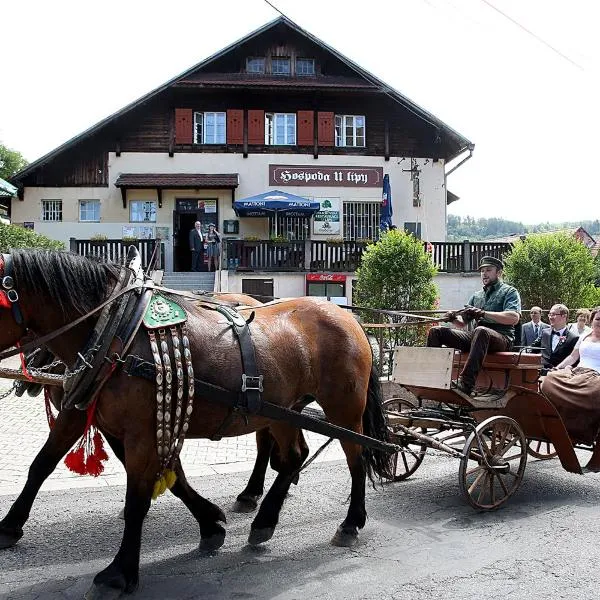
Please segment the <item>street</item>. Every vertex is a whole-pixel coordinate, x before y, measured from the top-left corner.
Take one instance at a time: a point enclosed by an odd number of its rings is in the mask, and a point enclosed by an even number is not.
[[[574,476],[563,471],[558,461],[530,461],[520,490],[504,508],[494,513],[476,513],[458,496],[457,460],[429,455],[411,479],[376,490],[369,488],[367,499],[368,521],[357,546],[351,550],[329,546],[329,540],[348,509],[349,474],[343,461],[324,462],[308,468],[286,502],[273,540],[256,550],[245,545],[252,516],[228,513],[227,540],[216,556],[203,556],[196,550],[199,537],[197,525],[184,506],[171,496],[162,497],[152,506],[144,529],[140,588],[135,597],[153,599],[175,598],[198,599],[304,598],[389,599],[441,598],[446,600],[549,597],[583,599],[596,597],[600,577],[595,570],[600,554],[596,540],[600,532],[600,475]],[[96,572],[107,566],[117,551],[124,522],[116,517],[123,505],[124,487],[116,485],[87,489],[41,492],[19,545],[0,553],[0,595],[8,599],[81,599]],[[247,472],[192,477],[191,482],[198,491],[227,510],[245,483]],[[0,512],[4,514],[15,496],[0,496]]]

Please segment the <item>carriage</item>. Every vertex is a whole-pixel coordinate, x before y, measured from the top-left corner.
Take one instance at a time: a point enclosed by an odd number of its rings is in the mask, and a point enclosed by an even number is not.
[[[460,491],[470,505],[479,510],[487,511],[499,508],[517,491],[523,478],[528,456],[543,460],[557,457],[567,472],[583,474],[575,449],[593,450],[590,446],[573,441],[561,416],[548,399],[539,392],[540,356],[522,351],[492,353],[486,357],[476,385],[483,393],[469,398],[452,387],[468,354],[448,348],[397,347],[394,352],[393,380],[411,394],[404,397],[391,398],[384,403],[388,423],[394,442],[403,447],[394,458],[393,481],[403,481],[419,468],[428,452],[439,451],[459,459],[458,475]]]

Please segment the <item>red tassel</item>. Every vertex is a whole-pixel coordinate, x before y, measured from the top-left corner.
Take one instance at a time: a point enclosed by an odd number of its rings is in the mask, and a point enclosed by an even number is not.
[[[104,444],[102,436],[99,430],[92,424],[95,411],[96,400],[88,408],[88,418],[84,434],[75,447],[65,458],[65,465],[73,472],[83,475],[91,475],[95,477],[99,476],[104,470],[104,461],[108,460],[108,456],[104,448]]]
[[[20,352],[19,357],[20,355],[21,366],[22,372],[29,381],[34,381],[33,377],[30,374],[27,370],[25,358],[23,352]],[[20,343],[16,341],[16,347],[18,348],[20,347]]]
[[[52,406],[50,398],[50,391],[49,386],[44,386],[44,390],[45,406],[46,414],[49,427],[51,429],[53,428],[56,421],[52,410]]]

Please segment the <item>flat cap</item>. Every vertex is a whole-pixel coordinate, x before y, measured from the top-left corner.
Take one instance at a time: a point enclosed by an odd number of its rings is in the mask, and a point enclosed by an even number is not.
[[[501,260],[494,257],[488,256],[484,256],[481,260],[479,265],[479,269],[480,269],[486,266],[492,266],[498,269],[504,269],[504,264]]]

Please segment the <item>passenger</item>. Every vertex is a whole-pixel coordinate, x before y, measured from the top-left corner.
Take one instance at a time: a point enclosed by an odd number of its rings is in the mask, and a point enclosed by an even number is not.
[[[550,326],[542,321],[541,322],[542,310],[539,306],[533,306],[530,310],[530,314],[531,320],[523,325],[522,327],[521,346],[528,347],[539,338],[543,330]]]
[[[592,456],[587,466],[588,471],[600,472],[600,402],[600,306],[593,309],[591,313],[591,332],[580,337],[572,353],[568,356],[541,380],[541,391],[558,410],[570,435],[575,442],[591,444],[595,444]],[[570,367],[578,361],[579,365],[574,368]]]
[[[458,329],[440,326],[432,327],[428,333],[427,346],[432,347],[448,346],[470,353],[457,381],[457,391],[470,396],[487,352],[509,351],[514,343],[515,327],[520,318],[521,302],[518,291],[513,287],[502,282],[501,278],[504,264],[497,258],[487,256],[482,258],[479,267],[483,289],[477,292],[470,298],[468,306],[457,315],[457,311],[450,311],[444,318],[454,324]],[[472,320],[476,326],[467,331],[463,330]]]
[[[551,328],[543,330],[539,338],[531,344],[534,346],[541,347],[542,352],[542,365],[544,369],[550,369],[556,366],[568,356],[573,350],[579,338],[579,336],[568,329],[567,324],[569,312],[568,308],[562,304],[555,304],[551,308],[548,314]]]
[[[579,309],[576,314],[575,322],[568,325],[569,330],[576,334],[580,336],[591,332],[591,327],[589,326],[591,314],[589,310],[585,309]]]

